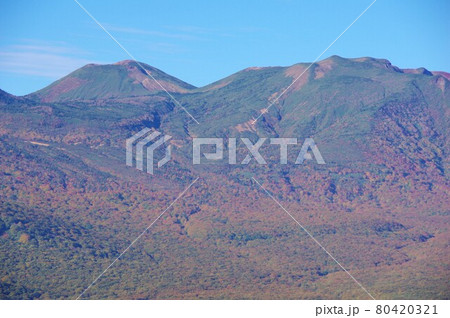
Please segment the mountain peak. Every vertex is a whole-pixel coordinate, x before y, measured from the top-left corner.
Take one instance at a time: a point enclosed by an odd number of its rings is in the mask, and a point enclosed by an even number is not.
[[[31,98],[47,102],[74,100],[92,100],[141,96],[157,94],[163,91],[162,86],[169,92],[178,93],[186,92],[195,87],[163,72],[163,71],[149,65],[131,60],[126,60],[111,64],[88,64],[46,87],[28,96]],[[153,78],[149,77],[150,74]]]
[[[430,76],[434,75],[430,71],[423,67],[419,67],[421,68],[413,69],[403,69],[401,70],[405,73],[414,74],[421,74]]]
[[[113,64],[114,65],[128,65],[132,63],[137,63],[133,60],[128,60],[130,59],[126,60],[119,61]]]

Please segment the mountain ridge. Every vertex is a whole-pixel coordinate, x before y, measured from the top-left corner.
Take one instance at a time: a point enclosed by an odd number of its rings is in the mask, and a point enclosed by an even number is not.
[[[164,90],[142,71],[141,67],[133,60],[123,60],[110,64],[88,64],[55,81],[46,87],[20,97],[47,102],[77,100],[102,99],[126,97],[148,96],[156,93],[160,93]],[[206,85],[198,87],[183,81],[143,62],[137,62],[153,75],[167,91],[175,93],[201,92],[225,86],[232,80],[247,72],[255,71],[268,72],[275,69],[283,70],[294,69],[300,66],[320,66],[336,60],[347,62],[370,62],[393,70],[400,73],[411,74],[422,74],[434,76],[441,76],[450,81],[450,73],[443,71],[429,71],[423,67],[402,69],[392,65],[389,60],[382,58],[365,57],[357,58],[345,58],[335,55],[312,64],[305,62],[297,63],[290,66],[257,66],[249,67]],[[112,80],[108,79],[109,84],[105,83],[97,88],[91,88],[93,82],[89,82],[89,77],[96,78],[95,73],[104,73],[105,68],[112,72],[121,72],[120,68],[126,68],[127,73],[122,73],[119,77],[115,74]],[[79,90],[84,87],[89,92],[84,94]],[[110,82],[117,82],[113,86]],[[7,93],[12,96],[19,97],[14,95]],[[119,68],[115,70],[114,66]]]

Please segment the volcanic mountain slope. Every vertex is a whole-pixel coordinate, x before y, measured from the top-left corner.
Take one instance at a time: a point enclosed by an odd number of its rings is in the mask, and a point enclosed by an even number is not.
[[[368,58],[348,59],[334,56],[314,64],[297,64],[290,67],[249,68],[207,86],[196,88],[150,67],[145,66],[201,124],[196,123],[162,91],[144,78],[134,62],[125,61],[112,65],[86,66],[38,92],[19,98],[0,91],[0,203],[0,296],[9,299],[38,298],[76,298],[195,178],[201,177],[186,193],[83,297],[88,298],[161,298],[271,299],[276,298],[368,298],[367,294],[269,198],[251,178],[258,180],[359,281],[378,299],[448,298],[449,190],[448,170],[449,82],[442,72],[402,70],[381,59]],[[300,146],[289,147],[289,165],[279,165],[279,149],[265,144],[260,151],[269,164],[228,165],[226,160],[198,166],[192,165],[192,139],[196,137],[246,137],[255,142],[258,137],[279,137],[314,138],[327,164],[322,166],[308,160],[304,165],[293,165]],[[125,139],[146,126],[172,136],[172,160],[150,175],[125,165]],[[248,152],[240,144],[237,162],[242,161]],[[286,88],[304,71],[302,76],[285,92]],[[269,110],[252,123],[267,106]]]
[[[132,97],[153,94],[164,90],[163,88],[170,92],[186,92],[194,87],[155,68],[143,63],[138,63],[134,61],[126,60],[110,65],[105,65],[89,64],[75,71],[45,88],[28,96],[31,99],[35,99],[44,102],[105,99],[125,97]],[[156,79],[159,84],[153,80]]]
[[[20,99],[0,89],[0,104],[3,105],[9,104],[14,102],[15,100]]]

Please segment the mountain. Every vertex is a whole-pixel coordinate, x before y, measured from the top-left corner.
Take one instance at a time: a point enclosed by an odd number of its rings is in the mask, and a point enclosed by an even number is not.
[[[89,64],[77,70],[37,92],[32,94],[28,95],[29,98],[46,102],[77,100],[87,100],[106,99],[147,95],[159,93],[163,90],[146,72],[152,76],[169,92],[186,92],[194,87],[159,70],[144,63],[138,63],[134,61],[126,60],[114,64],[106,65]]]
[[[126,61],[111,65],[88,65],[38,92],[18,98],[0,90],[0,133],[0,297],[6,299],[74,299],[116,259],[127,246],[170,205],[166,212],[82,297],[96,299],[364,299],[369,297],[267,194],[274,198],[377,299],[449,299],[447,250],[449,241],[449,154],[450,82],[445,72],[431,72],[425,69],[399,69],[387,60],[368,57],[352,59],[333,56],[313,64],[301,63],[286,67],[250,67],[209,85],[196,88],[142,63],[177,100],[179,104],[145,78],[134,62]],[[171,136],[172,160],[151,175],[125,165],[125,140],[146,127]],[[237,165],[228,164],[229,147],[226,142],[224,160],[192,165],[192,141],[194,137],[238,138]],[[288,164],[279,164],[280,148],[265,142],[259,151],[268,163],[260,166],[253,159],[247,164],[240,164],[248,153],[240,138],[248,138],[254,143],[261,137],[270,138],[283,137],[298,138],[299,144],[289,146]],[[321,166],[311,159],[300,165],[293,164],[303,141],[310,136],[314,139],[326,163]],[[199,180],[172,205],[177,196],[198,176]],[[180,105],[198,120],[199,125],[189,117]],[[265,186],[266,193],[253,179]]]
[[[11,103],[17,100],[18,98],[0,89],[0,105],[3,105]]]
[[[431,138],[431,144],[439,143],[438,148],[447,147],[446,129],[448,129],[448,119],[449,81],[441,75],[434,76],[429,72],[406,72],[394,66],[387,60],[370,58],[348,59],[334,56],[314,64],[308,69],[309,64],[297,64],[289,67],[253,68],[242,71],[214,84],[199,89],[202,93],[185,95],[182,99],[190,111],[203,124],[190,126],[192,133],[199,136],[248,135],[314,137],[328,157],[342,164],[351,161],[366,161],[367,152],[374,153],[378,151],[378,144],[373,144],[374,136],[391,141],[391,147],[398,148],[395,143],[414,136],[421,138]],[[272,101],[277,101],[255,125],[251,124]],[[287,92],[281,95],[285,88],[304,71],[303,76],[292,85]],[[413,148],[407,150],[413,158],[419,155]],[[401,131],[392,137],[394,126]],[[388,121],[392,124],[390,129],[383,127]],[[445,165],[448,170],[448,159],[444,157]],[[413,139],[411,143],[418,143],[419,139]],[[383,131],[375,134],[375,128]],[[345,155],[341,149],[346,149]]]

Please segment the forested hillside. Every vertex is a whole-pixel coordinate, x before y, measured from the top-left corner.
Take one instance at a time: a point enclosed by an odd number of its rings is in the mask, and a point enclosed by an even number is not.
[[[284,95],[279,95],[310,65],[301,63],[288,67],[248,68],[210,85],[197,88],[150,66],[144,66],[200,123],[195,122],[131,60],[109,65],[87,65],[38,92],[20,98],[0,91],[0,299],[75,299],[195,178],[200,178],[103,277],[82,296],[88,299],[354,299],[364,299],[369,296],[251,179],[256,179],[359,281],[378,299],[449,299],[449,153],[450,83],[445,72],[431,72],[423,69],[401,70],[386,60],[370,58],[348,59],[334,56],[314,64]],[[192,141],[194,137],[248,138],[254,142],[260,137],[291,137],[300,139],[299,145],[289,148],[288,165],[279,165],[279,148],[266,144],[260,150],[269,164],[228,165],[226,160],[198,165],[192,165]],[[171,135],[172,160],[151,175],[125,165],[125,140],[145,127]],[[321,166],[311,159],[300,165],[293,164],[302,142],[312,136],[327,163]],[[240,163],[249,151],[240,146],[237,156]],[[276,99],[275,103],[253,124],[255,119]]]

